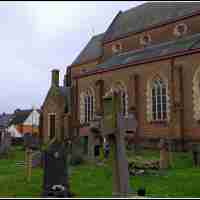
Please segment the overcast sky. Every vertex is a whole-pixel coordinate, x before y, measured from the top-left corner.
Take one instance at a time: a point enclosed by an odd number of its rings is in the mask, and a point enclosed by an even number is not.
[[[63,76],[67,66],[71,64],[93,35],[100,33],[105,31],[116,15],[120,10],[124,11],[142,3],[133,1],[121,1],[83,2],[38,2],[0,2],[0,50],[1,54],[0,61],[0,112],[13,112],[16,108],[27,109],[33,106],[40,107],[42,104],[50,86],[51,78],[51,70],[55,68],[60,69],[60,84],[63,84]]]

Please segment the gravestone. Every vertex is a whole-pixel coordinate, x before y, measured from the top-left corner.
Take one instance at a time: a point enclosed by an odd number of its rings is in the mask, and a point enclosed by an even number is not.
[[[0,147],[0,155],[4,155],[7,154],[11,145],[11,137],[10,133],[6,132],[2,132],[2,136],[1,134],[2,137]]]
[[[42,162],[41,164],[42,160],[42,153],[39,151],[37,151],[33,153],[32,158],[32,168],[38,167],[41,166]]]
[[[104,98],[104,103],[103,101],[104,109],[104,115],[102,121],[101,128],[102,126],[102,135],[105,136],[109,136],[110,140],[111,143],[114,149],[113,160],[113,164],[112,168],[113,174],[112,179],[113,177],[112,186],[113,196],[116,196],[125,197],[128,195],[129,187],[129,181],[128,162],[126,158],[125,139],[125,134],[127,131],[130,132],[134,131],[134,127],[136,126],[130,117],[126,119],[124,117],[119,111],[120,102],[119,98],[120,99],[118,94],[114,93],[113,96],[109,96]]]
[[[75,138],[74,138],[72,143],[71,146],[71,153],[70,164],[73,165],[78,165],[83,161],[84,151],[83,137],[77,137]]]
[[[194,167],[200,166],[200,144],[192,144],[192,153],[193,163]]]
[[[54,142],[48,146],[48,149],[44,151],[43,156],[43,168],[44,172],[43,177],[43,188],[42,197],[68,197],[68,190],[67,181],[68,177],[67,172],[67,154],[65,145],[60,142],[56,141]]]
[[[89,135],[88,142],[89,140],[88,153],[89,159],[93,161],[95,158],[95,154],[94,154],[96,139],[97,138],[101,136],[101,122],[102,116],[98,115],[96,115],[95,114],[94,119],[90,124],[90,129],[89,127],[91,134]]]
[[[169,151],[167,141],[164,139],[160,139],[159,147],[160,149],[160,159],[159,166],[160,164],[160,169],[165,169],[169,167]]]
[[[124,139],[126,128],[126,124],[123,123],[124,119],[124,116],[119,113],[117,115],[117,130],[115,133],[115,137],[113,138],[114,146],[114,154],[115,156],[113,164],[113,169],[115,169],[115,174],[116,172],[114,179],[116,179],[117,180],[113,181],[113,195],[121,196],[125,196],[128,194],[128,190],[129,184],[128,185],[129,175],[128,166],[128,162],[126,158],[125,139]]]

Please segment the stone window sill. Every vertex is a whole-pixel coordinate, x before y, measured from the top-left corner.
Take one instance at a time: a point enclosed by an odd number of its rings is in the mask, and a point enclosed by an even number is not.
[[[157,121],[152,121],[149,123],[154,124],[163,125],[167,125],[167,121],[163,120],[155,120]]]

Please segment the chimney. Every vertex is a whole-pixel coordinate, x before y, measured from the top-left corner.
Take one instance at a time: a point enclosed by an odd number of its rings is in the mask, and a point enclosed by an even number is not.
[[[64,79],[63,83],[64,87],[67,87],[67,74],[64,75]]]
[[[65,73],[64,80],[64,86],[69,87],[70,87],[70,80],[69,73],[67,73],[66,75]]]
[[[53,85],[57,87],[59,87],[59,70],[58,69],[54,69],[53,71],[52,69],[52,81],[51,85],[53,86]]]
[[[15,110],[14,113],[20,112],[21,110],[19,108]]]

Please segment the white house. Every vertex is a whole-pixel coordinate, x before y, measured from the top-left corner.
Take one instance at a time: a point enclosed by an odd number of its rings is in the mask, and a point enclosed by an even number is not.
[[[35,108],[28,110],[23,110],[17,109],[14,114],[14,116],[12,120],[9,125],[8,130],[13,138],[22,138],[26,133],[37,134],[39,133],[39,125],[40,111],[37,109],[33,109]]]

